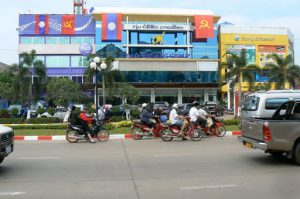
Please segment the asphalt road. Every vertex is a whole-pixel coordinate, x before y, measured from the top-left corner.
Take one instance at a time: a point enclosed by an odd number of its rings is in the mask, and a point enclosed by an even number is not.
[[[275,158],[260,151],[246,149],[238,143],[236,137],[226,137],[222,139],[216,138],[206,138],[199,142],[183,141],[162,142],[161,140],[144,140],[140,141],[126,140],[113,140],[106,143],[99,143],[95,144],[85,143],[70,144],[63,141],[59,142],[16,142],[14,153],[4,161],[0,168],[0,198],[26,198],[30,199],[45,198],[53,199],[62,198],[75,198],[132,199],[183,199],[202,198],[207,199],[222,198],[247,198],[298,199],[300,195],[300,168],[291,161],[284,158]]]

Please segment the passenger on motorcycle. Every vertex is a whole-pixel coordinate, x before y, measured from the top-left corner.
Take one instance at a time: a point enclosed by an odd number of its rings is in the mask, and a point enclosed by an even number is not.
[[[155,123],[150,119],[154,117],[154,116],[151,109],[148,105],[147,103],[143,103],[142,106],[142,112],[140,116],[140,121],[145,124],[149,127],[151,132],[153,132],[153,130]]]
[[[90,142],[93,143],[95,143],[95,141],[92,137],[91,135],[91,131],[89,127],[88,128],[88,124],[92,122],[93,120],[93,116],[91,116],[87,115],[87,109],[88,108],[84,107],[82,112],[80,113],[79,117],[81,122],[81,126],[82,126],[86,136],[88,137]]]
[[[109,104],[107,105],[103,105],[98,111],[98,118],[101,123],[104,123],[102,122],[107,121],[111,119],[111,116],[112,114],[110,110],[112,107],[113,106]]]
[[[213,120],[210,118],[213,118],[213,116],[209,114],[208,113],[206,110],[204,105],[201,105],[199,110],[200,120],[200,124],[202,128],[209,127],[212,125]]]
[[[193,104],[193,105],[189,112],[190,121],[196,125],[199,124],[199,118],[200,114],[198,109],[199,103],[198,101],[194,101]]]
[[[173,125],[175,125],[179,127],[180,129],[179,136],[183,138],[184,139],[186,139],[185,134],[184,136],[183,131],[186,127],[186,124],[184,122],[184,118],[183,116],[179,116],[177,112],[177,111],[179,107],[177,103],[174,103],[172,107],[172,109],[169,116],[170,122]]]

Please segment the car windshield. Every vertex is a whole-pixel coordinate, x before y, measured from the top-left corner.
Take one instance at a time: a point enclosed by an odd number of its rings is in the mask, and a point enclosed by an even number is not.
[[[259,103],[259,99],[261,98],[254,96],[248,96],[244,101],[242,105],[242,110],[249,111],[256,111],[258,107]]]

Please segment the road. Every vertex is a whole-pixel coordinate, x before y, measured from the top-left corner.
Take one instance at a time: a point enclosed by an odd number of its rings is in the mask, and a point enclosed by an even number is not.
[[[199,142],[183,141],[162,142],[161,140],[144,140],[140,141],[128,140],[111,140],[106,143],[99,143],[95,144],[85,143],[70,144],[63,141],[51,142],[16,142],[14,153],[4,161],[0,168],[0,198],[26,198],[31,199],[44,198],[48,199],[67,198],[139,199],[183,199],[202,198],[206,199],[221,198],[268,198],[279,199],[286,198],[291,199],[300,197],[300,168],[291,161],[284,158],[275,158],[260,151],[246,149],[238,143],[236,137],[226,137],[224,138],[206,138]]]

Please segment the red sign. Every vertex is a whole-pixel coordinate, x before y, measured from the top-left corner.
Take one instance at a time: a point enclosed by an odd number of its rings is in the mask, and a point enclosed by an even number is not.
[[[122,14],[114,13],[105,13],[107,14],[102,14],[102,41],[121,41],[122,39]]]
[[[260,45],[262,46],[258,46],[258,47],[259,52],[265,52],[280,53],[285,53],[286,51],[286,50],[285,46],[281,46],[267,45]]]
[[[194,17],[195,23],[195,37],[196,39],[213,38],[214,36],[214,25],[213,16],[203,15],[197,15]]]
[[[74,34],[75,32],[75,16],[73,15],[63,15],[62,18],[62,34]]]

